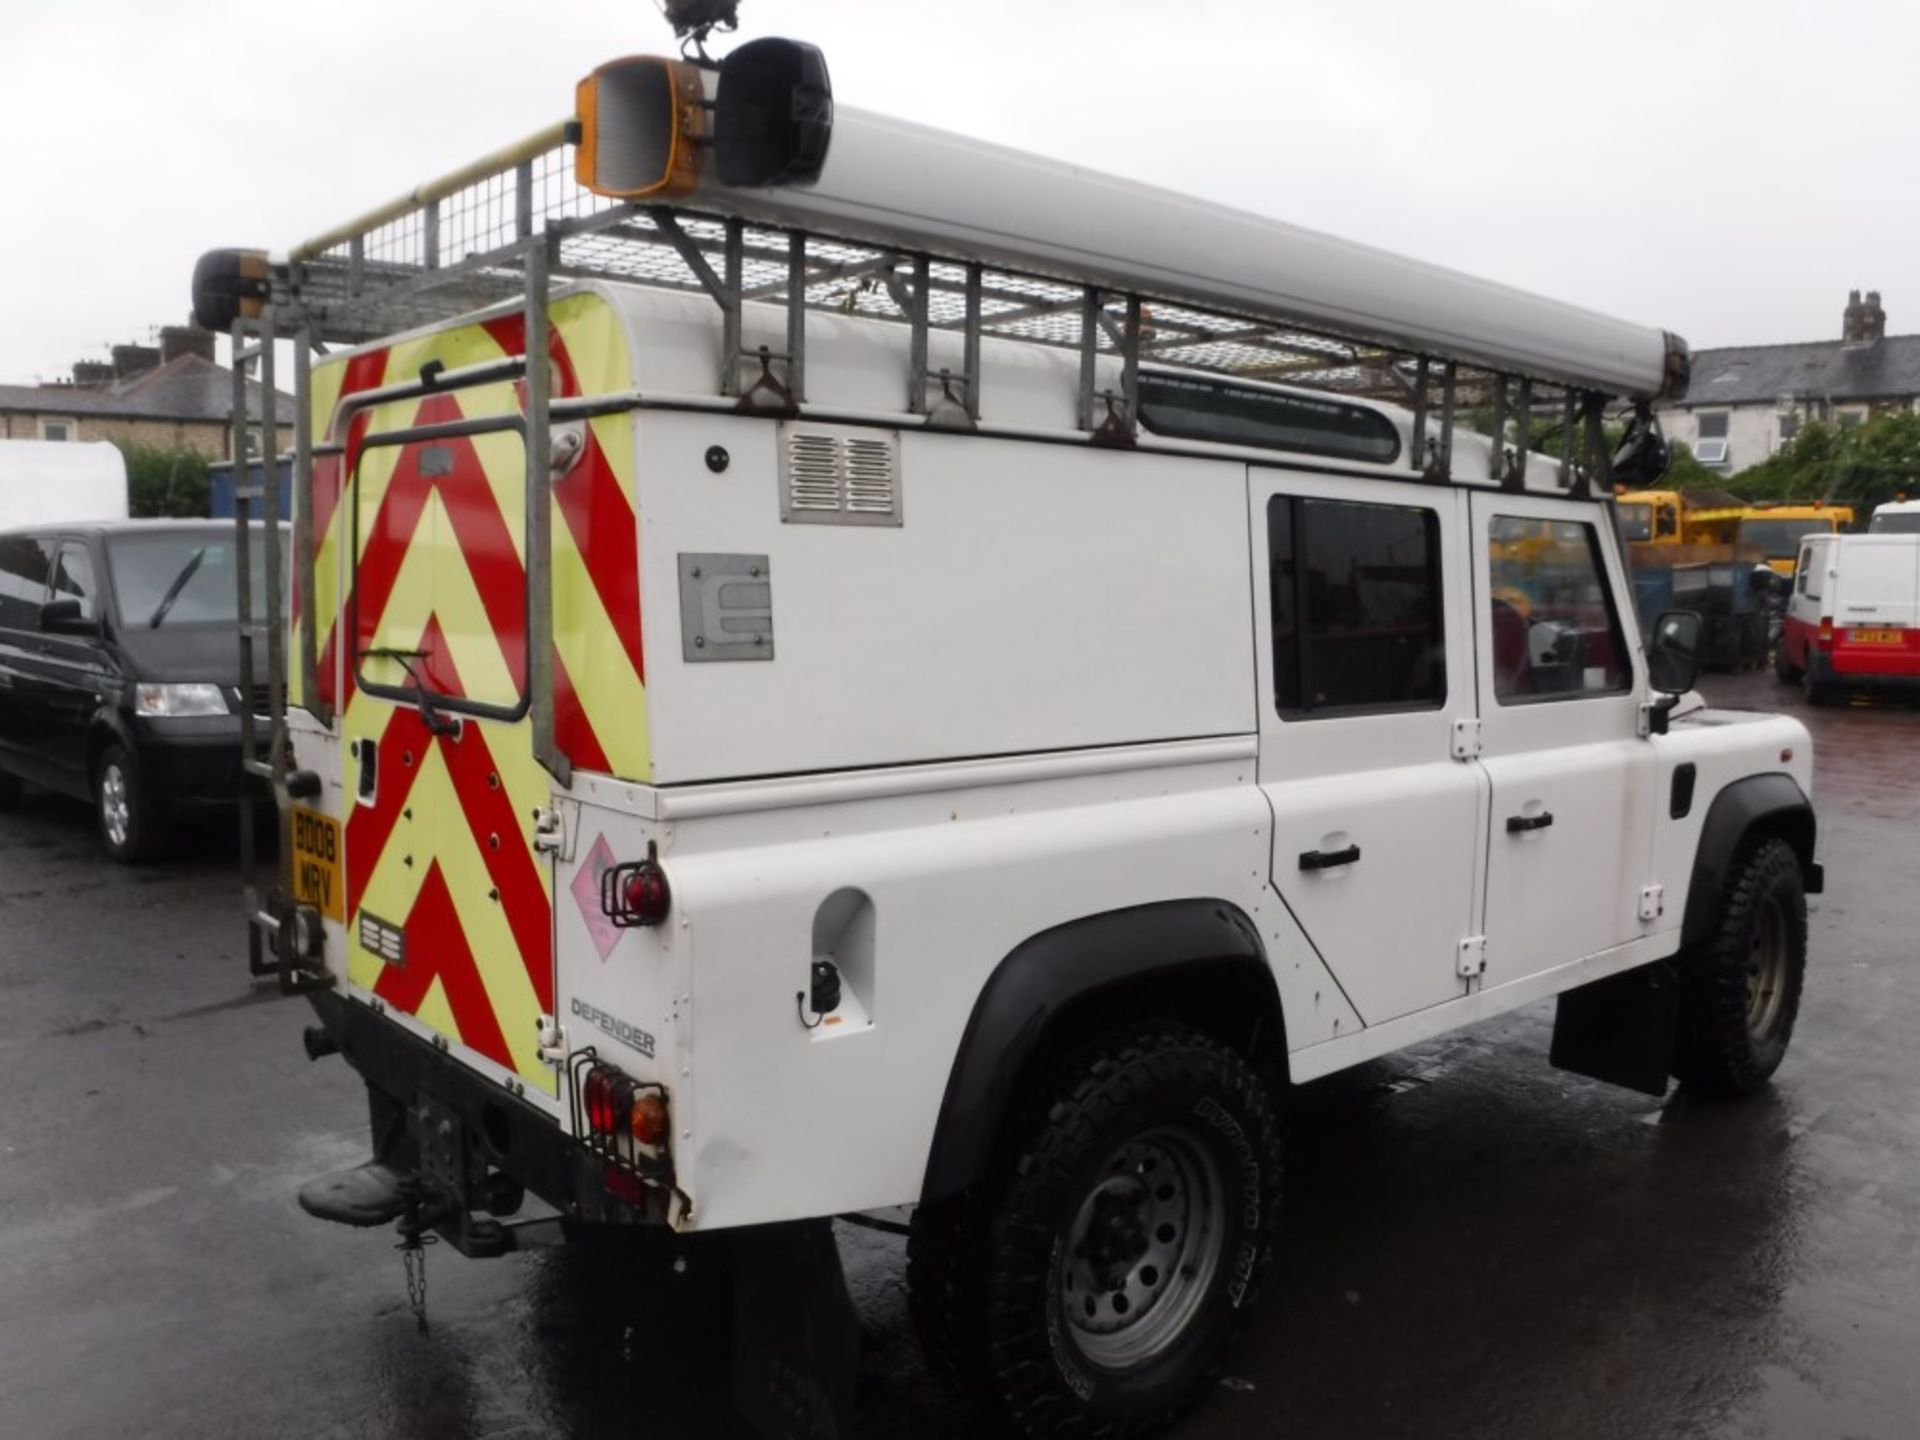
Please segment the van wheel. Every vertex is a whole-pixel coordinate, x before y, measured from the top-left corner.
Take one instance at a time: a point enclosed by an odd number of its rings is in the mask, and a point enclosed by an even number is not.
[[[137,863],[151,854],[156,817],[146,792],[140,768],[131,751],[117,744],[108,747],[96,765],[94,789],[95,809],[103,844],[110,858],[122,863]]]
[[[6,772],[0,772],[0,813],[11,811],[19,807],[23,797],[24,787],[18,777]]]
[[[1804,695],[1809,704],[1818,708],[1824,708],[1836,704],[1838,700],[1838,692],[1832,686],[1815,682],[1809,673],[1802,678]]]
[[[1680,1014],[1674,1074],[1684,1084],[1715,1095],[1745,1095],[1763,1088],[1785,1056],[1797,1016],[1803,985],[1807,932],[1806,907],[1799,861],[1790,846],[1778,838],[1766,840],[1747,856],[1729,882],[1724,903],[1713,933],[1680,961]]]
[[[1151,1024],[1119,1029],[1058,1067],[1035,1091],[1036,1103],[1009,1125],[991,1174],[972,1193],[916,1210],[909,1247],[909,1302],[929,1355],[1019,1430],[1033,1436],[1127,1436],[1158,1427],[1192,1404],[1213,1374],[1254,1295],[1269,1256],[1280,1196],[1279,1125],[1264,1086],[1240,1056],[1226,1045],[1177,1024]]]
[[[1774,669],[1778,679],[1789,684],[1798,683],[1802,677],[1802,672],[1791,664],[1787,657],[1783,642],[1776,649],[1774,657]]]

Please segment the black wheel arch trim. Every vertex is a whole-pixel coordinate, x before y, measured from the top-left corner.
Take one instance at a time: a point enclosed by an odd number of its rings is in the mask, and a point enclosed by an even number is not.
[[[1814,860],[1817,823],[1810,800],[1790,775],[1778,772],[1744,777],[1721,788],[1707,812],[1696,851],[1682,929],[1682,947],[1699,944],[1710,934],[1727,883],[1749,836],[1756,831],[1778,835],[1792,846],[1800,862],[1804,889],[1813,894],[1823,889],[1823,870]]]
[[[1285,1057],[1284,1021],[1276,984],[1258,930],[1238,906],[1210,897],[1151,903],[1081,918],[1031,936],[1001,960],[978,996],[954,1059],[930,1150],[921,1200],[941,1200],[970,1186],[986,1169],[1001,1123],[1014,1101],[1017,1080],[1045,1043],[1049,1028],[1080,1003],[1164,980],[1203,964],[1211,975],[1253,988],[1264,997],[1265,1013],[1244,1016],[1254,1035],[1270,1020],[1280,1056]]]

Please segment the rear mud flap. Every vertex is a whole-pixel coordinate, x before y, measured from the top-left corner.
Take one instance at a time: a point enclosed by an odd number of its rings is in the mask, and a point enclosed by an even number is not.
[[[1662,960],[1560,994],[1549,1059],[1555,1067],[1661,1098],[1666,1094],[1673,1060],[1678,1011],[1678,982],[1672,963]]]

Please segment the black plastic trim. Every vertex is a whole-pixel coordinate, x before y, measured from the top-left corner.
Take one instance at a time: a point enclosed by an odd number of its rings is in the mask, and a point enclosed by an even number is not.
[[[1811,802],[1790,775],[1778,772],[1745,777],[1724,787],[1716,796],[1706,816],[1697,847],[1682,930],[1682,946],[1696,945],[1708,936],[1718,914],[1728,879],[1750,836],[1758,830],[1778,834],[1792,845],[1801,865],[1804,886],[1809,893],[1818,893],[1824,876],[1813,860],[1817,825]]]
[[[1246,1016],[1250,1029],[1269,1020],[1284,1053],[1283,1026],[1277,991],[1258,932],[1240,908],[1219,899],[1198,898],[1150,904],[1091,916],[1043,932],[1022,943],[999,963],[976,1001],[950,1074],[928,1161],[921,1199],[935,1200],[960,1192],[983,1174],[1021,1074],[1042,1049],[1050,1027],[1075,1003],[1197,966],[1228,966],[1260,987],[1268,998],[1270,1014]]]

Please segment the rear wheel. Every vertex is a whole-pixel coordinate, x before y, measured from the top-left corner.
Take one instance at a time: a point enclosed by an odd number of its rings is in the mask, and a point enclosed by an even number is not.
[[[1280,1157],[1277,1121],[1263,1084],[1235,1051],[1179,1025],[1161,1024],[1120,1029],[1054,1070],[1033,1107],[1013,1121],[992,1174],[967,1197],[919,1207],[909,1248],[909,1294],[922,1339],[932,1356],[1017,1428],[1031,1435],[1134,1435],[1161,1425],[1193,1402],[1218,1365],[1265,1268],[1279,1201]]]
[[[1777,1070],[1790,1043],[1802,991],[1806,950],[1806,906],[1798,857],[1784,840],[1768,839],[1750,852],[1730,879],[1721,913],[1711,935],[1681,960],[1680,1019],[1675,1074],[1685,1084],[1714,1094],[1741,1095],[1760,1090]]]
[[[96,765],[94,789],[95,809],[102,841],[110,858],[123,863],[134,863],[146,859],[153,851],[158,818],[147,791],[139,763],[132,752],[117,744],[109,746]]]

